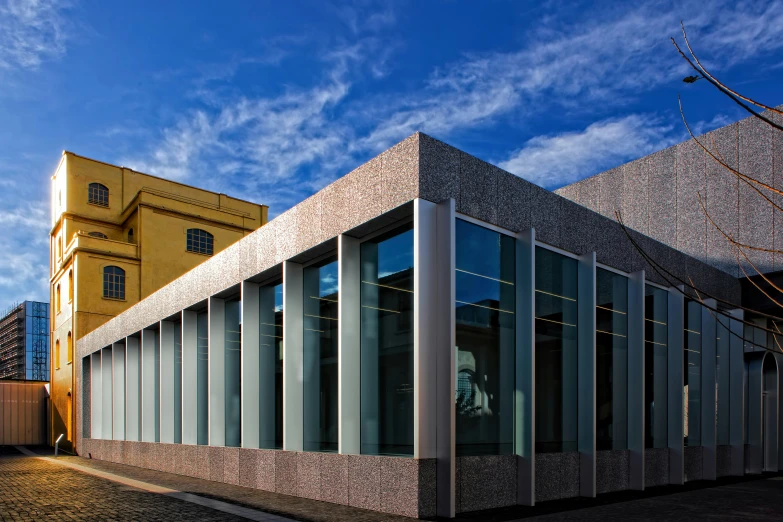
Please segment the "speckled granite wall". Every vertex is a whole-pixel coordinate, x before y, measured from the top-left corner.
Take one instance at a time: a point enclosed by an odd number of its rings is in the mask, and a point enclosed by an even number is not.
[[[516,504],[517,490],[517,457],[513,455],[502,455],[498,456],[479,456],[457,457],[455,482],[456,486],[456,512],[460,513],[514,505]]]
[[[435,513],[435,459],[420,460],[407,458],[270,450],[102,440],[83,438],[82,443],[82,456],[91,454],[92,458],[252,488],[416,518],[432,517]]]
[[[579,482],[580,472],[580,456],[578,452],[568,452],[566,453],[540,453],[535,455],[535,499],[537,503],[552,500],[576,497],[580,495],[580,486]]]
[[[783,220],[768,202],[709,157],[694,141],[690,140],[557,190],[558,194],[613,219],[615,210],[621,210],[626,221],[633,228],[736,277],[741,276],[730,244],[707,220],[699,205],[697,193],[701,193],[709,213],[719,226],[742,241],[769,249],[780,248],[776,238],[783,237]],[[712,151],[720,155],[728,165],[776,187],[783,187],[783,137],[758,119],[751,117],[701,136],[699,140]],[[783,257],[755,251],[751,255],[752,261],[764,271],[783,270]]]
[[[596,489],[598,494],[625,490],[629,489],[630,475],[630,464],[629,466],[630,452],[627,450],[607,450],[603,451],[598,451],[596,455]]]
[[[645,487],[663,486],[669,483],[669,448],[645,448]]]
[[[731,474],[731,445],[718,445],[716,448],[716,469],[717,477],[730,476]]]
[[[703,447],[695,446],[693,447],[685,447],[684,460],[685,482],[703,479]]]

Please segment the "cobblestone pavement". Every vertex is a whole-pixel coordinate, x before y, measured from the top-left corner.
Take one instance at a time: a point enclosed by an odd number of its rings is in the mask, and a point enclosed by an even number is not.
[[[164,521],[178,520],[199,521],[239,521],[244,519],[162,495],[144,491],[70,469],[55,463],[15,454],[6,447],[0,454],[0,521],[74,520],[83,521],[112,520]]]

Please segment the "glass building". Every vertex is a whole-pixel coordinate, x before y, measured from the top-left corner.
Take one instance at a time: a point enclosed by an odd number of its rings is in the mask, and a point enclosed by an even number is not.
[[[37,381],[49,381],[50,377],[49,358],[49,303],[25,301],[8,309],[0,320],[0,379],[32,380]],[[67,350],[67,345],[62,347]]]

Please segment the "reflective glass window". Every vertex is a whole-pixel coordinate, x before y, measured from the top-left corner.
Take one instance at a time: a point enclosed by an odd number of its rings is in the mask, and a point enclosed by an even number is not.
[[[283,316],[282,283],[279,282],[259,287],[259,439],[259,447],[265,449],[282,449],[283,439]]]
[[[645,445],[649,448],[668,448],[668,437],[667,408],[668,392],[667,387],[668,379],[668,291],[650,285],[646,285],[645,295]]]
[[[414,404],[413,399],[414,384],[413,375],[413,229],[408,227],[364,242],[361,246],[361,403],[361,453],[366,454],[413,455]]]
[[[569,452],[577,449],[577,260],[537,246],[535,254],[535,347],[536,451],[540,453],[551,452]]]
[[[208,357],[209,353],[208,338],[208,313],[204,311],[197,314],[197,373],[196,377],[197,381],[197,443],[200,445],[208,445],[208,413],[209,409],[208,396]]]
[[[225,388],[225,445],[231,447],[239,447],[241,442],[241,300],[237,299],[225,300],[225,350],[224,354]]]
[[[303,279],[304,342],[303,351],[304,380],[303,387],[304,401],[303,446],[305,451],[337,451],[338,439],[338,266],[336,258],[331,258],[321,263],[303,268]]]
[[[515,284],[515,243],[514,238],[459,219],[456,222],[456,344],[457,362],[456,425],[456,455],[509,454],[513,452],[513,416],[515,349]]]
[[[716,341],[716,365],[717,387],[716,394],[717,398],[716,419],[716,441],[718,445],[730,445],[730,440],[729,398],[730,368],[730,340],[731,334],[728,329],[730,325],[730,319],[726,316],[722,314],[717,314]]]
[[[627,449],[628,415],[628,404],[627,400],[628,388],[628,278],[601,268],[596,269],[596,410],[596,446],[598,450]]]
[[[702,318],[702,306],[699,302],[687,299],[685,303],[684,360],[684,388],[683,392],[684,400],[684,440],[686,446],[701,446],[701,388],[702,340],[701,336]]]

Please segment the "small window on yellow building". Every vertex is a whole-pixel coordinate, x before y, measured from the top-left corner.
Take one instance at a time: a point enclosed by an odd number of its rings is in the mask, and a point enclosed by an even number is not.
[[[209,255],[213,255],[213,235],[205,230],[199,229],[187,229],[187,239],[186,248],[188,252],[192,252]]]
[[[60,368],[60,342],[58,338],[55,343],[55,352],[54,356],[55,358],[55,368],[59,370]]]
[[[60,314],[61,308],[61,288],[59,282],[56,287],[55,294],[55,304],[56,312]]]
[[[90,183],[88,187],[88,203],[106,207],[110,206],[109,205],[109,191],[107,187],[101,184],[97,183]]]
[[[67,337],[67,361],[68,363],[72,363],[73,359],[73,351],[72,336],[71,332],[68,332]]]
[[[73,301],[74,293],[74,283],[73,276],[73,272],[72,268],[69,272],[68,280],[69,296],[69,302]]]
[[[87,233],[89,236],[103,239],[107,239],[107,236],[100,232],[95,231]]]
[[[103,268],[103,297],[108,298],[125,300],[125,272],[122,268],[115,266],[108,266]]]

